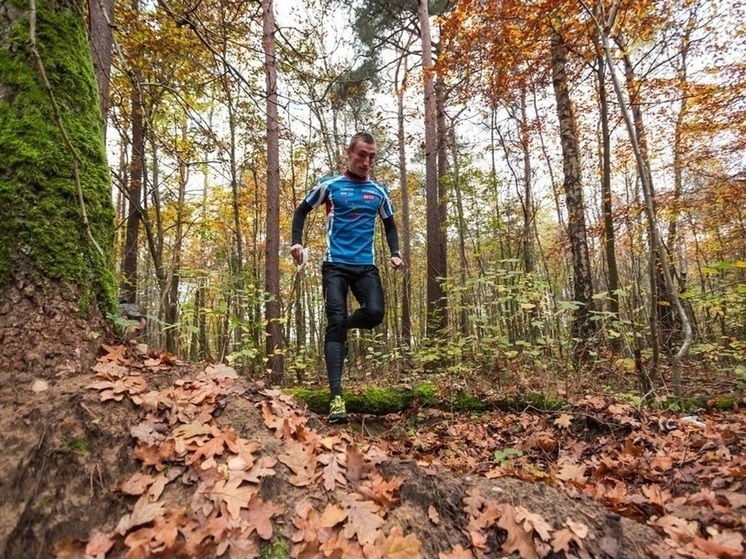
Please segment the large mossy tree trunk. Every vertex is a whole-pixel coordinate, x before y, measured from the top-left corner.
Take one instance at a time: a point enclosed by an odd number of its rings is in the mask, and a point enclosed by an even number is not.
[[[0,0],[0,178],[0,380],[29,378],[81,371],[90,355],[80,343],[94,339],[104,325],[103,317],[115,310],[115,286],[111,264],[114,216],[104,142],[104,127],[84,20],[83,4],[80,0],[33,1]]]

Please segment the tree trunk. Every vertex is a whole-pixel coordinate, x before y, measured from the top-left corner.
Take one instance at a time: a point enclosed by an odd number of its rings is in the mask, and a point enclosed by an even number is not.
[[[449,133],[449,128],[446,122],[445,105],[445,84],[442,77],[438,77],[434,85],[436,109],[437,153],[437,189],[438,195],[437,202],[437,217],[438,221],[436,243],[437,241],[437,256],[436,263],[438,276],[442,278],[441,282],[447,277],[448,271],[447,259],[448,255],[447,248],[447,214],[448,184],[447,180],[448,168],[448,161],[447,152]],[[447,293],[443,292],[443,297],[439,303],[441,320],[440,330],[444,331],[448,324],[448,316]]]
[[[590,319],[593,306],[590,258],[588,249],[585,219],[585,211],[581,181],[581,172],[575,120],[569,92],[566,68],[568,50],[560,33],[553,32],[551,37],[552,45],[552,74],[560,129],[563,158],[564,186],[568,216],[568,225],[573,263],[574,285],[574,301],[577,305],[572,326],[572,337],[579,340],[578,350],[583,353],[585,343],[594,335],[594,326]]]
[[[187,185],[189,178],[189,167],[184,158],[180,157],[179,168],[178,189],[174,229],[174,237],[172,243],[171,265],[168,275],[168,288],[165,306],[165,316],[166,350],[176,355],[180,348],[177,345],[179,330],[178,326],[180,279],[182,255],[182,248],[184,240],[184,209]],[[183,121],[182,128],[181,145],[187,145],[187,124]]]
[[[663,266],[672,267],[664,247],[654,245],[651,237],[651,285],[652,305],[651,320],[656,320],[656,324],[651,326],[651,332],[657,334],[653,341],[655,355],[659,353],[661,348],[670,358],[679,330],[676,321],[676,317],[672,302],[672,296],[667,288],[663,273]],[[625,53],[622,58],[624,63],[627,90],[632,116],[632,120],[639,147],[640,154],[645,170],[645,177],[641,177],[641,181],[647,181],[650,194],[653,212],[657,215],[657,203],[654,184],[649,172],[650,164],[648,152],[646,129],[645,129],[638,84],[634,72],[634,67],[629,55]],[[654,362],[654,369],[657,369],[657,358]]]
[[[0,143],[4,154],[0,159],[0,256],[0,360],[3,364],[0,382],[5,384],[60,374],[76,374],[88,367],[94,331],[102,332],[104,315],[116,312],[115,297],[116,287],[111,262],[114,216],[98,94],[81,5],[75,1],[61,0],[51,5],[45,2],[23,10],[3,10],[6,28],[0,49]]]
[[[267,129],[267,212],[265,289],[269,296],[265,309],[265,318],[267,331],[266,348],[272,384],[282,383],[284,374],[282,347],[280,292],[279,261],[280,237],[279,212],[280,191],[279,168],[279,138],[277,100],[277,87],[275,41],[274,35],[275,22],[273,8],[273,0],[262,0],[262,7],[264,28],[263,43],[265,53]]]
[[[466,249],[466,240],[465,236],[469,228],[466,222],[463,201],[460,173],[458,148],[456,139],[455,126],[450,129],[451,146],[453,154],[453,175],[452,188],[454,193],[457,224],[459,266],[458,272],[460,285],[464,287],[469,276]],[[469,306],[470,300],[469,293],[464,289],[458,290],[457,302],[458,322],[458,332],[465,337],[469,335]]]
[[[244,322],[247,318],[246,302],[242,295],[245,285],[244,267],[245,269],[244,241],[240,210],[241,206],[240,194],[239,190],[240,186],[236,149],[236,101],[233,96],[232,86],[227,72],[222,81],[226,98],[226,104],[228,112],[229,134],[229,159],[232,211],[233,227],[233,244],[231,252],[228,257],[230,261],[230,283],[227,306],[228,312],[235,312],[236,317],[235,326],[235,332],[231,332],[229,327],[226,331],[227,351],[231,350],[231,334],[241,343],[245,334]]]
[[[114,16],[114,0],[88,0],[89,10],[89,40],[98,88],[101,113],[105,122],[108,116],[109,102],[109,92],[111,69],[111,58],[113,43],[112,23]],[[104,138],[106,134],[106,126],[103,127]]]
[[[397,135],[399,170],[399,184],[401,192],[401,205],[402,255],[404,266],[402,284],[402,306],[401,337],[402,343],[408,347],[412,346],[411,294],[411,242],[409,196],[406,168],[406,145],[404,125],[405,120],[404,111],[404,96],[408,73],[406,56],[402,56],[397,66],[397,75],[401,65],[403,65],[403,74],[400,85],[397,78],[396,83],[397,111]]]
[[[445,276],[444,263],[441,258],[440,249],[441,245],[439,240],[441,235],[440,204],[437,169],[437,149],[436,97],[432,71],[433,65],[428,6],[427,0],[418,0],[422,47],[422,63],[424,75],[425,137],[425,171],[427,218],[426,228],[427,246],[427,337],[436,338],[445,330],[446,320],[442,280]]]
[[[142,214],[142,201],[144,158],[145,145],[144,136],[143,107],[138,83],[133,83],[131,93],[131,135],[132,139],[127,196],[127,213],[125,243],[123,250],[122,267],[122,281],[120,287],[120,298],[127,303],[136,303],[137,289],[139,230]]]
[[[601,140],[602,155],[601,160],[601,184],[604,236],[603,240],[608,271],[608,291],[609,311],[617,320],[619,316],[619,277],[616,259],[614,223],[611,184],[611,144],[608,113],[608,95],[606,85],[606,71],[601,46],[597,45],[599,52],[596,60],[597,68],[598,91],[600,108]],[[612,342],[614,349],[621,349],[622,337],[616,337]]]
[[[534,257],[534,219],[535,213],[532,189],[532,170],[530,152],[529,126],[527,121],[526,98],[526,89],[522,88],[520,94],[520,100],[521,118],[519,123],[521,152],[523,159],[523,194],[522,198],[523,226],[522,237],[524,269],[527,274],[535,270]]]
[[[614,89],[633,149],[645,199],[645,209],[648,222],[651,243],[654,249],[659,254],[663,254],[663,245],[655,213],[652,184],[648,165],[644,158],[641,146],[639,142],[638,130],[626,107],[621,86],[617,78],[612,58],[609,37],[606,30],[613,27],[614,19],[619,7],[619,1],[615,0],[611,10],[608,23],[595,20],[596,27],[602,38],[606,62],[614,85]],[[661,269],[665,286],[680,317],[684,334],[684,339],[678,351],[672,357],[673,381],[673,388],[676,396],[681,396],[681,368],[683,360],[687,355],[692,342],[692,331],[691,324],[685,312],[680,299],[673,286],[673,281],[668,266],[664,265]]]

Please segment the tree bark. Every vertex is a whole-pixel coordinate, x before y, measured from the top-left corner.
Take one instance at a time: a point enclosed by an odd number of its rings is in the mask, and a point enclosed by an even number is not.
[[[623,92],[615,71],[611,53],[610,39],[606,31],[613,27],[617,11],[620,5],[619,0],[614,1],[607,21],[601,22],[594,18],[594,22],[603,42],[605,57],[621,112],[623,117],[632,146],[645,200],[645,210],[648,223],[652,247],[659,254],[663,254],[663,244],[659,230],[656,216],[651,178],[648,165],[644,157],[634,117],[631,117],[624,102]],[[668,265],[663,265],[661,270],[665,286],[680,317],[684,335],[684,339],[679,349],[672,357],[673,381],[673,388],[676,396],[681,396],[682,392],[681,379],[681,368],[683,360],[687,355],[692,342],[692,332],[691,323],[673,286],[673,281]],[[633,100],[630,98],[630,104],[634,109]]]
[[[131,92],[131,136],[132,140],[127,193],[127,211],[125,241],[122,262],[122,281],[120,287],[120,298],[127,303],[135,303],[137,297],[139,228],[142,217],[142,197],[145,142],[144,136],[143,107],[140,92],[139,84],[133,82]]]
[[[267,150],[267,213],[265,289],[269,296],[265,308],[266,331],[267,335],[266,348],[272,383],[278,384],[282,382],[284,374],[282,349],[283,345],[280,318],[281,314],[280,297],[279,256],[280,233],[279,216],[280,187],[279,172],[279,135],[277,101],[277,87],[275,43],[275,22],[273,9],[273,0],[262,0],[262,6],[264,30],[263,43],[265,54]]]
[[[564,187],[568,216],[568,230],[573,262],[574,286],[574,301],[577,305],[572,326],[572,336],[579,340],[578,350],[582,353],[584,344],[594,335],[594,327],[590,319],[593,308],[591,270],[587,239],[584,202],[582,189],[579,153],[575,119],[570,97],[566,70],[568,49],[561,35],[555,31],[552,35],[552,73],[560,130],[563,159]]]
[[[111,60],[113,41],[112,23],[114,16],[114,0],[88,0],[89,10],[89,40],[98,88],[101,113],[105,123],[108,115],[111,66]],[[104,138],[106,134],[106,126],[103,127]]]
[[[20,381],[16,374],[25,373],[38,377],[77,373],[86,368],[93,331],[103,332],[105,315],[116,312],[115,297],[116,287],[111,262],[114,216],[97,87],[80,2],[61,0],[55,3],[32,4],[28,10],[4,10],[6,28],[0,45],[0,143],[4,154],[0,159],[0,252],[0,360],[3,364],[0,385]]]
[[[446,310],[444,304],[444,293],[442,282],[446,271],[441,257],[440,248],[441,227],[437,159],[438,146],[437,142],[436,101],[433,73],[432,46],[430,31],[428,4],[426,0],[418,0],[422,47],[422,61],[424,76],[425,136],[425,170],[427,218],[426,228],[427,248],[427,336],[432,338],[437,337],[446,329]]]
[[[400,84],[398,78],[395,83],[397,102],[397,135],[399,170],[399,184],[401,192],[401,205],[402,255],[404,266],[402,284],[402,306],[401,337],[402,343],[408,347],[412,346],[411,294],[411,244],[409,194],[406,169],[406,145],[404,125],[405,121],[404,110],[404,94],[408,75],[407,58],[403,55],[397,63],[397,76],[401,68],[403,73]]]
[[[611,183],[611,138],[609,124],[608,101],[608,94],[606,84],[606,69],[603,57],[602,48],[596,39],[598,54],[596,59],[601,131],[601,181],[602,209],[604,229],[604,247],[608,272],[608,290],[609,312],[618,318],[619,314],[619,276],[616,258],[615,239]],[[616,349],[621,349],[621,337],[617,337],[611,342]]]

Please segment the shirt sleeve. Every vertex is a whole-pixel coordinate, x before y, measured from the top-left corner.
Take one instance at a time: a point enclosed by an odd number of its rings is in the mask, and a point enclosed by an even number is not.
[[[309,191],[304,200],[314,209],[317,208],[325,202],[327,197],[327,188],[328,182],[324,181],[321,181]]]
[[[293,216],[291,233],[292,237],[291,245],[302,244],[302,234],[306,216],[313,208],[304,199],[296,209]]]
[[[401,257],[399,246],[398,231],[393,216],[391,216],[383,220],[385,235],[390,251],[391,257],[396,256]]]
[[[393,204],[388,190],[383,184],[378,184],[383,196],[381,204],[379,208],[379,215],[382,220],[386,220],[394,215],[394,211]]]

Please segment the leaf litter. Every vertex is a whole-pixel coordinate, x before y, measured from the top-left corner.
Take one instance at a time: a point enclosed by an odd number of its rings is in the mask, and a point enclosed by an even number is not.
[[[98,526],[85,537],[68,537],[54,542],[54,557],[116,558],[155,557],[260,557],[261,549],[278,538],[286,540],[288,557],[408,557],[473,558],[507,556],[526,559],[550,557],[672,557],[692,558],[743,557],[746,520],[744,439],[746,423],[743,411],[711,413],[692,422],[663,413],[651,416],[633,406],[591,396],[558,413],[486,413],[477,417],[420,410],[423,425],[417,429],[396,429],[405,420],[400,416],[384,418],[387,430],[375,437],[348,429],[331,429],[287,395],[241,379],[231,367],[205,364],[184,369],[176,359],[164,353],[143,355],[121,346],[106,346],[86,390],[106,406],[132,405],[138,419],[131,424],[130,435],[137,469],[110,487],[130,509],[115,524]],[[229,409],[243,401],[242,413],[256,416],[245,423]],[[563,500],[577,501],[577,508],[563,508]],[[448,534],[435,543],[428,535]],[[638,548],[627,549],[636,536]]]

